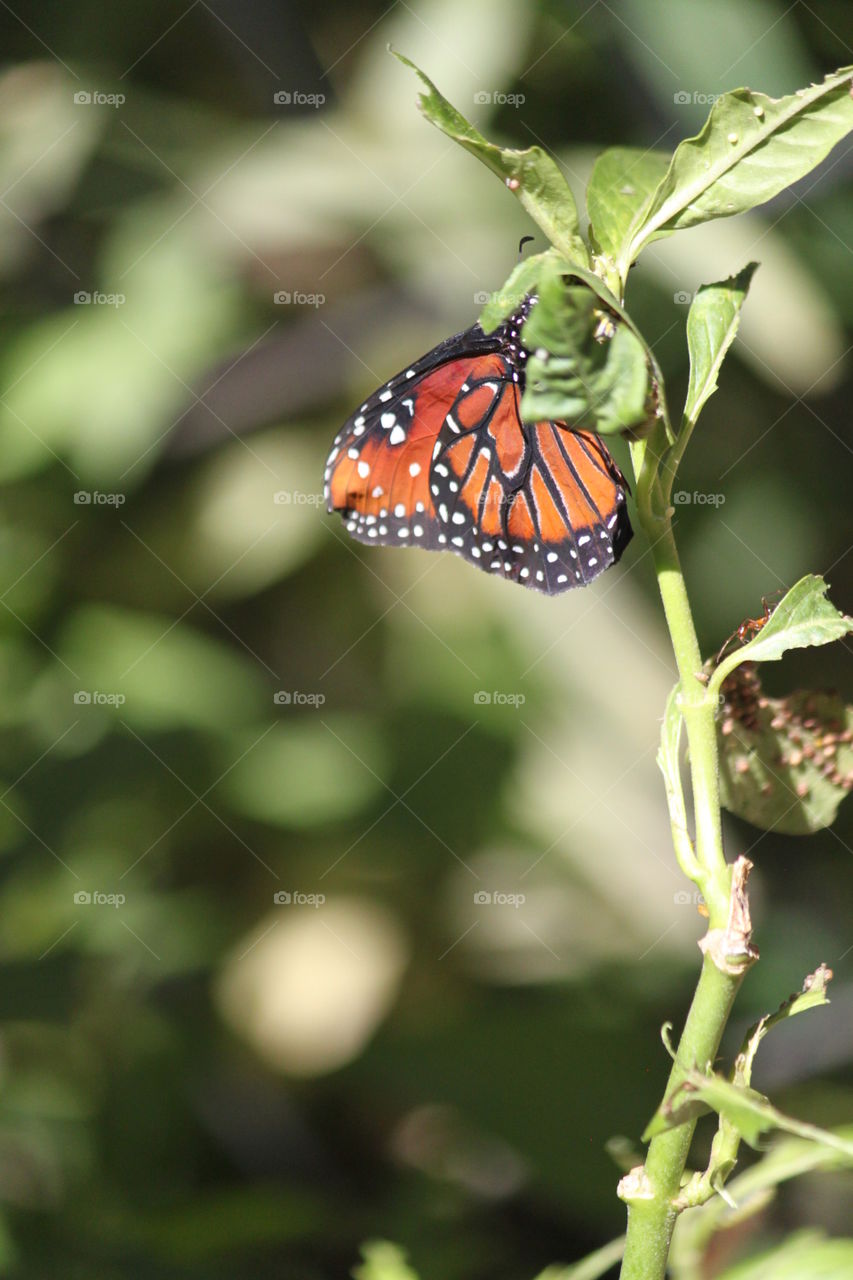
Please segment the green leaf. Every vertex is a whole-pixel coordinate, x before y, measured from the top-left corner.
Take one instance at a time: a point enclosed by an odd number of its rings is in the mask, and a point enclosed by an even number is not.
[[[490,296],[479,317],[479,322],[485,333],[490,333],[518,308],[523,299],[529,294],[538,292],[539,281],[545,269],[551,264],[561,271],[566,272],[570,270],[569,264],[562,255],[553,250],[549,250],[544,253],[533,255],[519,262],[501,289]]]
[[[614,434],[648,421],[649,371],[644,346],[629,326],[601,309],[598,296],[584,285],[565,286],[561,271],[553,264],[540,278],[537,304],[530,313],[522,331],[522,340],[529,353],[526,387],[522,402],[522,415],[525,420],[557,419],[603,434]]]
[[[818,575],[806,575],[790,589],[775,608],[769,619],[753,639],[722,660],[716,668],[709,683],[709,691],[719,692],[722,682],[735,667],[745,661],[755,662],[777,660],[789,649],[823,645],[843,637],[853,630],[853,620],[839,612],[826,597],[829,585]]]
[[[608,315],[621,321],[634,336],[644,351],[650,383],[650,392],[646,418],[658,421],[662,424],[666,440],[670,445],[675,442],[665,400],[663,375],[653,350],[646,342],[634,323],[605,280],[599,275],[573,261],[564,274],[583,283],[601,302],[602,321]],[[561,257],[555,253],[548,264],[542,264],[555,272],[561,267]]]
[[[385,1241],[379,1240],[365,1243],[361,1248],[363,1263],[352,1270],[352,1274],[355,1280],[418,1280],[417,1274],[408,1266],[405,1253],[398,1245]]]
[[[683,718],[679,703],[680,683],[674,686],[667,699],[661,731],[661,740],[656,760],[663,775],[675,850],[681,868],[691,878],[696,879],[700,869],[696,860],[687,825],[687,817],[682,785],[680,759],[680,748]]]
[[[578,214],[574,197],[557,164],[542,148],[535,146],[522,150],[503,148],[486,140],[443,96],[423,72],[406,57],[392,50],[397,58],[416,72],[426,87],[426,92],[420,95],[418,105],[425,117],[443,132],[474,155],[503,180],[552,243],[571,261],[589,266],[588,250],[580,234]]]
[[[853,786],[853,709],[834,694],[800,690],[778,700],[763,694],[754,664],[743,664],[722,685],[720,715],[717,722],[720,769],[721,804],[729,811],[761,829],[793,835],[809,834],[830,826],[840,805]]]
[[[853,1239],[841,1238],[827,1238],[815,1231],[804,1231],[786,1239],[781,1243],[718,1274],[718,1280],[805,1280],[849,1280],[853,1273]]]
[[[594,246],[613,264],[617,261],[634,228],[643,221],[644,211],[668,170],[671,157],[667,153],[624,147],[613,147],[602,152],[595,161],[586,194],[587,208],[590,220],[590,237]]]
[[[765,202],[813,170],[828,153],[853,127],[853,100],[850,95],[853,67],[846,67],[828,76],[821,82],[778,100],[743,88],[724,94],[716,101],[700,134],[678,145],[667,172],[645,210],[642,220],[620,251],[617,265],[623,278],[643,247],[660,234],[743,212]]]
[[[726,1231],[765,1209],[781,1184],[817,1171],[832,1171],[844,1168],[846,1159],[836,1151],[799,1138],[786,1137],[774,1141],[761,1160],[753,1164],[730,1182],[728,1200],[713,1194],[697,1213],[680,1214],[673,1239],[670,1260],[673,1276],[681,1280],[695,1275],[696,1260],[706,1254],[718,1232]],[[834,1130],[839,1137],[853,1139],[853,1125]]]
[[[653,1120],[654,1133],[679,1126],[695,1115],[698,1105],[715,1111],[737,1130],[743,1140],[756,1149],[763,1135],[774,1130],[781,1130],[829,1148],[844,1156],[846,1161],[853,1166],[853,1141],[831,1132],[787,1116],[774,1107],[765,1096],[749,1087],[733,1083],[720,1076],[691,1071],[683,1083]]]
[[[684,429],[695,423],[704,405],[717,388],[717,377],[724,358],[735,337],[738,328],[741,309],[757,264],[752,262],[736,275],[722,282],[701,287],[692,302],[687,320],[687,335],[690,364],[689,384],[684,411]]]
[[[716,1194],[722,1195],[733,1208],[737,1205],[724,1190],[725,1183],[736,1164],[742,1130],[729,1110],[720,1109],[718,1130],[714,1137],[707,1167],[703,1173],[694,1173],[681,1190],[676,1204],[680,1209],[704,1204]],[[733,1066],[732,1081],[737,1088],[749,1089],[755,1055],[762,1040],[772,1026],[792,1016],[828,1002],[826,988],[833,972],[822,964],[815,972],[807,977],[800,992],[787,999],[774,1014],[765,1016],[749,1030]],[[671,1118],[672,1107],[664,1106],[660,1116],[655,1118],[659,1131],[666,1127]],[[694,1105],[696,1100],[689,1096],[686,1104],[676,1103],[675,1110],[681,1115],[681,1105]]]
[[[710,1107],[699,1097],[683,1091],[674,1093],[670,1098],[661,1104],[646,1127],[641,1137],[642,1143],[647,1143],[660,1134],[688,1122],[692,1122],[709,1113]]]
[[[822,963],[815,972],[807,976],[800,992],[795,993],[782,1003],[777,1011],[760,1019],[748,1032],[735,1064],[735,1081],[749,1085],[755,1056],[761,1042],[772,1027],[810,1009],[828,1004],[827,986],[833,975],[831,970]]]

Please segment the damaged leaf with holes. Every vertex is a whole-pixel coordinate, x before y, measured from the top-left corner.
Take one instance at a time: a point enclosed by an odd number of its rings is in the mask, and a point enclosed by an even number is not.
[[[558,266],[553,263],[540,275],[538,305],[532,309],[522,332],[522,340],[529,354],[526,372],[526,386],[522,401],[522,417],[529,423],[546,419],[571,421],[572,426],[607,435],[646,425],[650,418],[650,374],[643,344],[627,324],[602,306],[601,299],[585,284],[566,285]]]
[[[726,810],[762,829],[793,835],[809,834],[832,824],[842,800],[853,787],[853,709],[833,693],[799,690],[783,698],[771,698],[763,692],[755,664],[743,663],[724,681],[721,691],[722,705],[717,725],[720,760],[721,799]]]

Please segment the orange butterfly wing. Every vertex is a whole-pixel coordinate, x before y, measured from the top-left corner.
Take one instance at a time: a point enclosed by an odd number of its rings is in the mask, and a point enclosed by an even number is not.
[[[351,535],[363,542],[450,550],[486,571],[551,595],[588,582],[618,560],[632,533],[626,507],[626,482],[599,436],[552,421],[521,423],[518,348],[501,335],[487,336],[476,326],[446,343],[391,380],[351,417],[337,437],[326,467],[327,508],[340,512]]]

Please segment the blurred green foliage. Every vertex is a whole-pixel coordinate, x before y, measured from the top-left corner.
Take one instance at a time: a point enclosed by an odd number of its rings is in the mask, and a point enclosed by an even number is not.
[[[848,5],[629,0],[623,6],[431,0],[410,5],[130,4],[38,3],[0,13],[5,55],[0,85],[0,380],[0,650],[2,917],[0,940],[0,1274],[42,1277],[342,1276],[364,1238],[399,1239],[420,1276],[525,1278],[617,1235],[624,1222],[605,1141],[620,1132],[636,1141],[657,1102],[667,1065],[657,1027],[685,1010],[703,925],[675,867],[654,756],[665,697],[674,679],[645,549],[636,538],[619,567],[586,591],[551,601],[476,574],[454,558],[358,548],[317,505],[323,456],[340,421],[378,382],[478,314],[477,295],[500,287],[529,226],[514,200],[416,113],[411,75],[385,53],[387,41],[411,55],[474,120],[510,146],[547,146],[578,194],[598,148],[615,143],[666,150],[702,123],[712,95],[740,83],[782,94],[849,60],[853,21]],[[683,466],[678,535],[707,652],[769,595],[810,571],[826,574],[839,607],[853,608],[849,526],[853,212],[849,148],[812,179],[757,213],[654,245],[632,277],[633,308],[680,396],[686,384],[685,296],[760,259],[735,352]],[[728,848],[753,858],[759,964],[747,983],[730,1043],[823,960],[837,973],[820,1034],[788,1027],[768,1045],[754,1082],[784,1109],[829,1127],[851,1116],[851,813],[842,806],[838,826],[804,842],[728,821]],[[788,1187],[780,1207],[753,1220],[747,1248],[772,1248],[784,1222],[840,1231],[850,1182],[829,1174]],[[850,646],[790,657],[767,677],[773,693],[804,684],[850,689]]]

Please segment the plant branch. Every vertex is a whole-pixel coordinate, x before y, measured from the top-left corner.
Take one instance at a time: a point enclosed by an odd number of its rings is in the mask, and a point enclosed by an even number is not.
[[[650,541],[662,601],[680,679],[680,707],[686,727],[690,755],[697,872],[710,917],[701,973],[663,1098],[662,1107],[682,1085],[688,1072],[698,1068],[705,1071],[713,1063],[737,991],[753,956],[748,947],[740,959],[727,960],[728,951],[738,952],[735,922],[740,919],[748,930],[748,915],[743,888],[748,866],[742,867],[735,883],[723,853],[715,718],[716,702],[700,679],[702,660],[668,510],[658,475],[657,458],[646,441],[632,446],[640,520]],[[657,1134],[651,1141],[644,1166],[632,1171],[620,1182],[620,1195],[629,1204],[628,1227],[621,1280],[662,1280],[678,1210],[676,1204],[696,1123],[693,1119]]]

